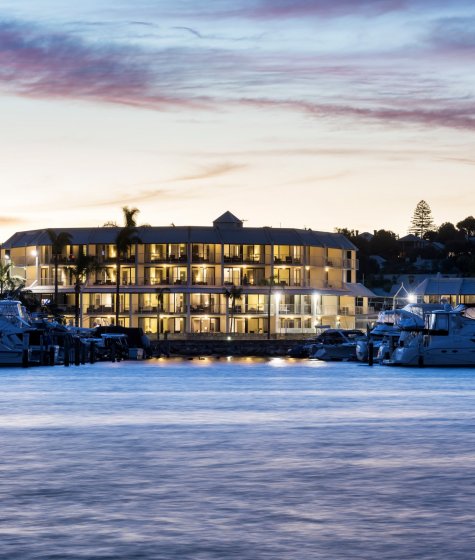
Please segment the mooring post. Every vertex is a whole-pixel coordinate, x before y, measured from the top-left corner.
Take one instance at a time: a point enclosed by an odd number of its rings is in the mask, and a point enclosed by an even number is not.
[[[27,368],[29,367],[29,333],[24,333],[23,335],[23,339],[22,360],[22,367]]]
[[[49,364],[50,366],[54,366],[55,364],[55,347],[52,343],[49,347]]]
[[[374,358],[373,354],[374,348],[374,344],[371,340],[368,344],[368,364],[369,366],[373,366]]]
[[[70,364],[70,342],[69,335],[65,333],[64,340],[64,344],[63,348],[64,356],[64,366],[69,368]]]
[[[91,364],[95,363],[96,360],[95,343],[94,341],[91,341],[90,346],[90,357],[89,355],[90,362]]]
[[[76,366],[79,366],[80,364],[80,340],[77,336],[74,340],[74,362]]]

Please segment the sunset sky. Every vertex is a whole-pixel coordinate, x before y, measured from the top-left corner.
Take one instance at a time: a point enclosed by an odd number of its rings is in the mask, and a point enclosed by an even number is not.
[[[123,204],[140,208],[140,222],[156,225],[207,225],[228,209],[251,226],[298,227],[332,231],[339,226],[363,231],[383,228],[406,234],[415,205],[423,198],[430,204],[435,222],[458,221],[475,212],[475,3],[471,0],[161,0],[2,0],[0,4],[0,185],[3,196],[0,211],[0,242],[18,230],[52,227],[98,226],[111,219],[120,222]]]

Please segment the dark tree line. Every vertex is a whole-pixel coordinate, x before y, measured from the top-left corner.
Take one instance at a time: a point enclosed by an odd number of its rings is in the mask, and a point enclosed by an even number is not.
[[[356,231],[345,228],[337,228],[336,232],[343,233],[358,249],[358,256],[360,263],[358,275],[359,282],[363,280],[370,286],[379,275],[386,273],[433,273],[437,272],[455,274],[462,276],[475,276],[475,218],[471,215],[456,223],[444,222],[438,227],[434,225],[429,206],[422,200],[415,209],[409,232],[414,234],[417,238],[409,238],[406,243],[393,232],[385,229],[375,231],[371,237],[361,236]],[[382,263],[377,257],[384,259]]]

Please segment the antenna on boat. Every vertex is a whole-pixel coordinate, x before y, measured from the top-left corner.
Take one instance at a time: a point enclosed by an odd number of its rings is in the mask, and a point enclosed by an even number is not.
[[[399,294],[403,291],[407,294],[405,295],[410,295],[405,287],[403,282],[402,282],[400,287],[399,288],[395,293],[393,296],[393,310],[396,309],[396,301]]]

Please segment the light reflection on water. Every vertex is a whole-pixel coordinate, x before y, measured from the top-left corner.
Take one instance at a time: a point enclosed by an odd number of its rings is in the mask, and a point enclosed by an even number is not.
[[[475,546],[475,370],[393,369],[360,365],[286,360],[154,360],[142,363],[97,364],[80,367],[0,371],[0,505],[0,558],[9,560],[68,559],[237,559],[241,560],[348,559],[472,559]]]

